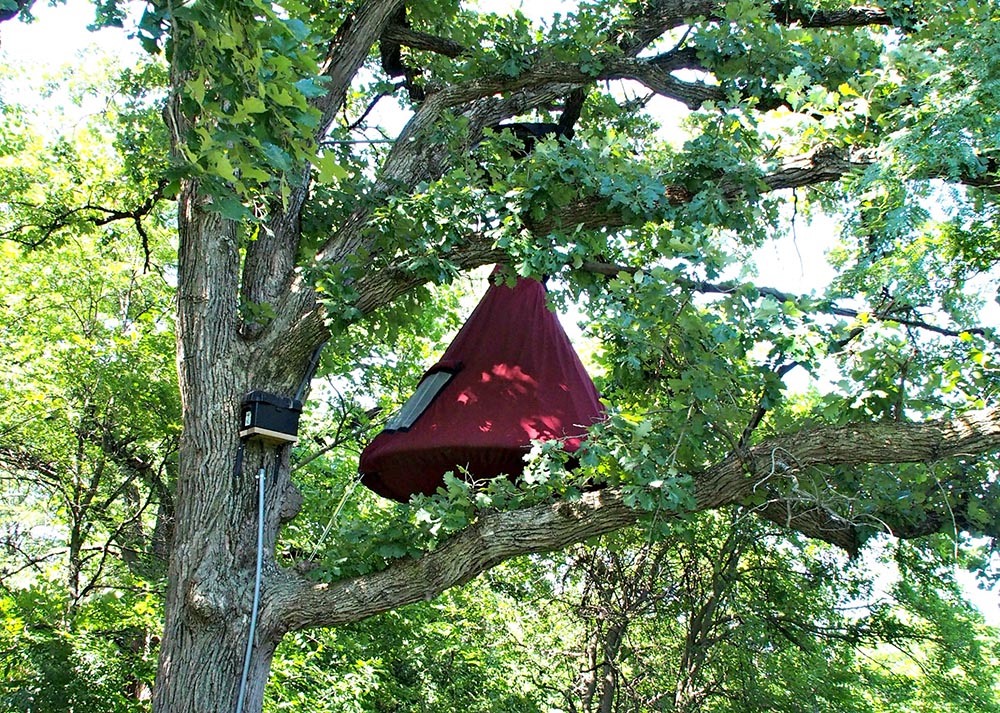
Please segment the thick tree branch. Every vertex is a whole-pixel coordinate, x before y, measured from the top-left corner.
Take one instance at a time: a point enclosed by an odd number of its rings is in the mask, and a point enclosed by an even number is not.
[[[627,56],[634,56],[643,50],[648,44],[667,31],[685,24],[687,19],[700,15],[707,15],[718,6],[718,0],[670,0],[666,2],[651,3],[644,12],[635,16],[618,44]],[[404,46],[455,58],[471,53],[469,48],[453,40],[414,30],[399,23],[393,23],[386,27],[382,36],[385,40]]]
[[[302,581],[287,572],[279,575],[270,588],[267,607],[282,631],[349,623],[417,601],[430,599],[511,557],[551,550],[635,524],[641,514],[624,505],[621,491],[609,489],[585,493],[579,501],[541,505],[517,511],[484,513],[476,523],[452,537],[442,547],[415,560],[399,560],[384,571],[364,577],[326,584]],[[768,439],[741,456],[732,455],[704,472],[693,474],[695,509],[701,511],[744,502],[764,487],[777,494],[790,476],[816,466],[861,466],[876,464],[931,463],[953,457],[971,457],[1000,451],[1000,410],[995,407],[946,420],[917,423],[896,422],[855,424],[839,427],[820,427]],[[827,541],[854,553],[861,544],[856,523],[822,505],[783,507],[777,499],[773,508],[764,508],[760,514],[807,536]],[[927,523],[939,522],[937,513],[928,512]],[[920,529],[912,530],[918,536],[927,533]]]
[[[635,16],[619,44],[627,56],[634,56],[667,31],[683,26],[698,16],[719,20],[720,0],[664,0],[649,3],[642,13]],[[771,8],[775,21],[786,25],[795,24],[812,28],[850,27],[892,24],[890,16],[881,8],[856,6],[840,10],[814,10],[804,11],[790,2],[775,2]],[[453,58],[469,53],[469,49],[454,40],[415,30],[395,22],[384,29],[382,38],[396,44]]]
[[[437,550],[417,560],[400,560],[382,572],[356,579],[328,584],[282,582],[276,587],[282,590],[271,604],[281,612],[279,619],[286,630],[322,625],[336,625],[358,620],[409,603],[433,598],[446,589],[467,582],[482,572],[514,556],[556,549],[593,536],[621,529],[635,522],[638,513],[624,506],[619,494],[609,491],[588,493],[581,502],[541,506],[518,511],[494,513],[482,517],[479,522],[458,534]]]
[[[555,83],[585,86],[600,80],[631,79],[642,83],[655,92],[683,103],[690,108],[696,108],[706,101],[724,99],[724,94],[719,87],[699,82],[682,81],[670,74],[677,69],[705,69],[693,48],[678,47],[649,59],[634,59],[638,53],[666,31],[684,25],[692,18],[700,16],[715,18],[719,3],[714,0],[671,0],[650,3],[643,14],[636,16],[619,45],[626,57],[610,55],[594,59],[605,68],[597,75],[581,71],[576,65],[541,60],[531,69],[514,78],[506,76],[480,79],[441,90],[447,96],[440,99],[442,107],[454,107],[468,104],[493,95],[543,87],[548,84]],[[776,21],[786,23],[794,22],[811,27],[855,26],[865,24],[884,24],[890,21],[883,11],[873,8],[852,8],[844,11],[800,13],[788,4],[779,3],[774,6]],[[460,44],[447,39],[415,31],[397,23],[386,28],[382,37],[398,44],[456,57],[469,52]]]
[[[317,103],[324,115],[319,138],[325,133],[333,118],[343,104],[348,90],[355,76],[371,50],[391,20],[403,5],[403,0],[363,0],[356,3],[351,13],[344,19],[328,51],[320,71],[329,78],[328,93]]]
[[[718,13],[723,4],[722,0],[653,0],[644,7],[644,12],[636,17],[631,29],[618,44],[627,55],[634,56],[667,31],[687,24],[698,17],[717,21],[725,19]],[[813,10],[805,11],[799,8],[795,2],[775,2],[770,8],[776,22],[787,25],[794,24],[812,28],[854,27],[870,25],[892,25],[891,17],[883,10],[875,7],[852,7],[840,10]]]
[[[720,6],[720,0],[653,0],[645,5],[642,13],[637,15],[632,22],[630,27],[617,44],[627,56],[635,56],[667,31],[687,24],[693,19],[699,17],[713,17]]]
[[[680,102],[693,111],[708,101],[722,101],[727,96],[720,86],[700,82],[680,80],[672,75],[672,71],[682,68],[700,68],[697,62],[688,65],[672,57],[661,56],[650,60],[636,59],[622,59],[610,61],[597,78],[601,80],[633,80],[639,82],[655,93]]]
[[[553,85],[560,85],[561,96],[575,88],[592,84],[596,81],[626,79],[638,81],[669,98],[673,98],[692,106],[698,106],[701,102],[722,97],[718,87],[696,82],[681,81],[670,75],[670,70],[683,68],[681,64],[668,61],[663,54],[650,60],[609,56],[595,58],[595,63],[603,67],[597,74],[586,72],[573,62],[541,61],[515,77],[497,75],[481,77],[462,83],[443,88],[434,93],[432,108],[436,114],[461,107],[468,108],[475,102],[501,95],[509,96],[521,92],[549,93]],[[513,114],[496,117],[497,122]],[[688,58],[688,53],[677,56]]]
[[[382,35],[382,39],[414,49],[431,52],[452,58],[456,58],[468,53],[468,49],[463,45],[453,40],[414,30],[401,24],[392,24],[387,27]]]
[[[382,197],[424,181],[433,180],[441,175],[448,163],[448,158],[453,150],[447,143],[432,138],[440,129],[443,118],[450,113],[462,115],[467,121],[467,141],[470,148],[481,138],[484,129],[512,116],[562,99],[574,89],[576,85],[544,81],[536,89],[530,81],[513,92],[509,84],[498,79],[484,79],[442,90],[428,97],[404,128],[386,158],[367,202],[347,220],[316,255],[317,262],[335,263],[358,250],[364,242],[363,232],[373,205]]]
[[[893,23],[891,16],[882,9],[876,7],[854,6],[842,9],[817,10],[813,9],[805,10],[799,7],[793,2],[774,2],[771,7],[771,11],[776,20],[783,24],[798,24],[804,27],[815,28],[853,27],[880,25],[889,25]]]
[[[500,93],[542,86],[553,82],[583,86],[604,80],[629,79],[640,82],[659,94],[680,101],[690,108],[696,108],[707,100],[722,100],[725,96],[720,87],[697,82],[682,81],[671,75],[672,70],[686,69],[705,70],[692,48],[682,48],[646,59],[610,55],[594,60],[605,68],[598,74],[584,72],[575,64],[539,60],[535,67],[516,78],[501,76],[479,80],[441,90],[449,93],[448,105],[460,105]],[[451,57],[455,57],[468,53],[465,47],[449,40],[418,32],[399,25],[393,25],[383,34],[383,38],[403,45],[435,52]]]
[[[1000,160],[994,157],[981,157],[984,169],[981,173],[974,176],[964,176],[961,180],[966,185],[996,194],[1000,189]]]
[[[828,146],[824,146],[802,155],[784,159],[777,170],[761,179],[763,183],[770,191],[808,186],[824,182],[835,181],[854,170],[866,167],[872,162],[872,157],[864,153]],[[743,194],[743,188],[738,184],[723,184],[723,193],[730,198]]]

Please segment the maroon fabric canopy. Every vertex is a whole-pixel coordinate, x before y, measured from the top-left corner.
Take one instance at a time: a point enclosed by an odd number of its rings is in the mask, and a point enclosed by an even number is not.
[[[380,495],[405,503],[414,493],[432,494],[443,482],[444,472],[466,469],[475,480],[521,474],[531,440],[563,439],[567,452],[577,450],[588,426],[604,417],[598,393],[554,313],[547,308],[545,287],[536,280],[519,279],[515,287],[492,284],[438,363],[426,372],[412,397],[362,453],[359,468],[363,483]]]

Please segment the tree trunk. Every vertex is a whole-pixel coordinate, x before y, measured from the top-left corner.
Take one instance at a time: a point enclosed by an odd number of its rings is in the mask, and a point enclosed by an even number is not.
[[[598,713],[612,713],[618,689],[618,658],[627,627],[627,620],[623,619],[614,621],[605,635],[602,668],[604,672],[601,683],[601,692]]]
[[[281,503],[288,480],[287,449],[249,440],[238,471],[239,413],[242,396],[253,388],[283,393],[302,376],[286,370],[280,383],[255,384],[255,352],[240,336],[237,304],[239,257],[235,225],[209,212],[192,184],[180,196],[180,272],[178,280],[178,367],[184,412],[176,500],[176,520],[170,562],[164,626],[154,698],[154,710],[160,713],[204,713],[236,710],[251,619],[257,554],[258,486],[260,470],[265,470],[264,569],[273,569],[273,555]],[[264,586],[243,711],[250,713],[260,711],[271,658],[281,635],[266,613],[267,590]]]
[[[230,713],[236,710],[239,697],[247,634],[248,616],[235,616],[228,622],[211,623],[194,620],[175,621],[165,632],[163,646],[171,645],[170,651],[161,650],[159,678],[154,689],[154,711],[162,712],[166,711],[200,713],[219,712]],[[265,686],[277,641],[261,641],[258,636],[254,648],[245,691],[243,710],[247,713],[257,713],[262,709]]]

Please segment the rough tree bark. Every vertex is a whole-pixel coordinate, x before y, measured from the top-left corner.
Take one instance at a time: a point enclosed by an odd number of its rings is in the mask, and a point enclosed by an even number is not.
[[[348,623],[438,595],[513,556],[555,549],[633,524],[638,516],[614,489],[587,493],[580,501],[487,514],[423,558],[397,561],[384,571],[331,584],[308,581],[274,563],[274,545],[294,495],[285,451],[250,441],[241,472],[236,472],[240,400],[254,388],[290,397],[308,377],[311,354],[327,337],[317,297],[295,266],[300,241],[299,220],[309,187],[296,188],[258,240],[240,248],[236,225],[211,212],[194,178],[184,184],[179,200],[178,365],[184,412],[166,612],[154,701],[156,713],[203,713],[235,710],[250,618],[255,564],[257,473],[266,468],[264,566],[260,619],[254,644],[245,711],[260,712],[271,658],[283,635],[291,630]],[[743,501],[763,488],[774,495],[774,505],[761,508],[761,515],[854,552],[860,543],[854,522],[817,504],[783,502],[780,479],[808,466],[931,461],[959,454],[972,455],[1000,449],[1000,413],[991,409],[956,420],[922,424],[860,424],[839,429],[825,428],[775,438],[693,475],[697,509],[716,508]],[[562,63],[541,64],[517,78],[478,79],[439,89],[420,106],[383,163],[369,200],[334,231],[315,259],[335,267],[366,246],[365,227],[380,199],[442,174],[448,164],[447,149],[430,138],[447,113],[468,118],[471,141],[489,125],[548,104],[596,78]],[[713,97],[713,89],[666,79],[663,68],[678,58],[661,56],[654,61],[635,59],[648,44],[692,16],[711,16],[718,4],[707,0],[651,1],[629,36],[620,39],[618,60],[608,63],[607,77],[631,77],[660,93],[691,105]],[[321,134],[341,108],[354,75],[403,3],[399,0],[359,1],[334,37],[323,66],[329,81],[327,94],[316,102],[324,117]],[[778,167],[762,186],[773,189],[837,179],[856,165],[846,154],[817,152]],[[357,308],[367,314],[416,286],[415,278],[386,268],[356,277]],[[596,202],[571,207],[538,230],[564,225],[624,226],[628,220]],[[473,235],[449,258],[463,270],[491,262],[498,256],[482,237]],[[266,325],[243,323],[238,308],[241,298],[272,305],[275,317]],[[884,12],[858,9],[838,19],[845,25],[885,22]],[[176,102],[167,111],[175,141],[183,140],[185,120]],[[397,31],[392,39],[432,45],[430,38]],[[682,202],[691,196],[678,187],[667,198]],[[450,57],[462,50],[442,43]]]

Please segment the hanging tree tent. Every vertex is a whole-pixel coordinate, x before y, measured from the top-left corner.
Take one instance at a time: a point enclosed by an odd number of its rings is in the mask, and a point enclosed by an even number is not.
[[[443,476],[448,470],[477,480],[521,474],[532,441],[560,439],[568,452],[577,451],[590,425],[604,417],[597,391],[554,313],[547,308],[545,287],[536,280],[519,278],[514,287],[496,283],[496,270],[487,292],[440,359],[421,379],[414,394],[361,454],[360,469],[362,483],[380,495],[405,503],[415,493],[431,494],[443,483]]]

